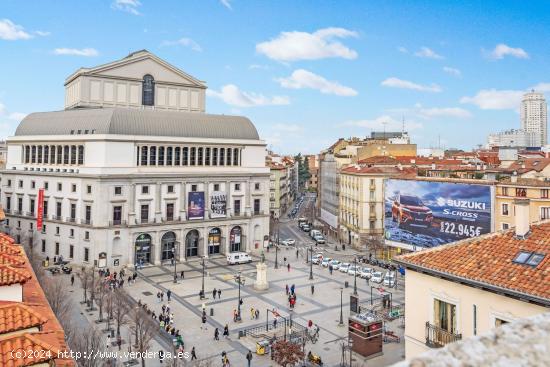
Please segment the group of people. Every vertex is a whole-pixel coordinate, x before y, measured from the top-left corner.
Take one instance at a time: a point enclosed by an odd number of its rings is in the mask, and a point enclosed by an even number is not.
[[[164,302],[164,292],[162,291],[158,291],[156,297],[157,295],[157,303],[161,303]],[[172,294],[171,290],[167,290],[166,297],[167,295],[167,301],[170,302],[171,300],[171,294]]]
[[[141,300],[138,300],[138,306],[142,307],[145,312],[152,317],[152,319],[159,322],[159,328],[161,332],[164,332],[171,336],[176,343],[176,345],[179,351],[183,352],[184,348],[184,344],[182,335],[180,333],[179,329],[176,329],[174,325],[174,316],[170,309],[169,305],[162,305],[161,312],[157,317],[156,313],[147,306],[147,304],[141,302]]]
[[[250,314],[251,312],[251,319],[259,319],[260,313],[260,312],[258,309],[254,309],[254,307],[251,307]]]
[[[224,327],[223,335],[226,340],[229,336],[229,330],[228,325],[227,323]],[[217,328],[215,328],[214,335],[214,340],[219,341],[219,329]]]
[[[288,285],[285,286],[286,292],[286,294],[288,297],[289,308],[292,310],[294,309],[296,303],[296,299],[295,286],[293,283],[290,287],[290,289]]]

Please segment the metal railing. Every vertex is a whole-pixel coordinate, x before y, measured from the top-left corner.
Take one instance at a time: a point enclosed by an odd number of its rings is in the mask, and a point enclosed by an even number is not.
[[[65,222],[76,223],[76,218],[74,217],[67,217],[66,220],[67,221]]]
[[[426,321],[425,329],[426,345],[432,348],[437,348],[442,347],[448,344],[462,339],[462,334],[455,334],[435,325],[433,325]]]
[[[62,216],[54,215],[52,215],[52,220],[62,221]]]
[[[92,220],[90,219],[83,219],[81,223],[81,224],[86,225],[92,225]]]
[[[109,222],[109,225],[112,226],[125,226],[127,221],[123,220],[117,219],[119,220],[114,220]]]

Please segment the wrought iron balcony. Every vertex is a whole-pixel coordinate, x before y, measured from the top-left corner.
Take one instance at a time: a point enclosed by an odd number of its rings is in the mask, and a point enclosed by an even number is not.
[[[435,325],[433,325],[426,321],[425,331],[426,345],[432,348],[439,348],[453,342],[458,341],[462,339],[462,334],[455,334]]]
[[[110,221],[109,224],[111,226],[124,226],[126,225],[126,221],[125,220],[117,219],[116,220]]]

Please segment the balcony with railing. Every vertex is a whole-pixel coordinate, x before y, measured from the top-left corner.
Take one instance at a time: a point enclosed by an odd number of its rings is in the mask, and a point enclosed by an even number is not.
[[[76,223],[76,218],[74,217],[67,217],[66,220],[66,222],[72,223]]]
[[[116,219],[109,222],[109,226],[126,226],[126,220]]]
[[[90,219],[83,219],[81,222],[81,224],[89,226],[93,225],[92,224],[92,220]]]
[[[56,215],[52,215],[51,219],[54,220],[58,221],[62,221],[62,216]]]
[[[458,341],[462,339],[462,334],[455,334],[435,325],[433,325],[426,321],[425,331],[426,345],[432,348],[439,348],[453,342]]]

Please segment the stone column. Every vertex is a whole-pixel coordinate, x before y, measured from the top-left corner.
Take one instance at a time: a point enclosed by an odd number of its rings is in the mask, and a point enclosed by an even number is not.
[[[161,208],[162,200],[162,184],[161,182],[157,182],[155,186],[155,194],[154,198],[155,202],[155,214],[154,212],[155,218],[155,222],[157,223],[161,223],[162,221],[162,212]]]
[[[183,182],[182,184],[181,182],[180,199],[180,216],[183,221],[187,220],[187,190],[186,185],[187,187],[187,182]]]
[[[132,184],[128,186],[128,224],[134,224],[135,222],[135,194],[136,186],[133,182]]]
[[[180,231],[180,235],[179,254],[179,261],[181,262],[186,261],[186,256],[185,258],[186,252],[185,254],[186,246],[185,248],[186,243],[186,239],[185,234],[186,234],[185,229],[181,229]]]
[[[161,263],[161,249],[160,232],[157,231],[152,237],[154,238],[153,246],[152,259],[152,263],[155,265],[160,265]]]
[[[209,256],[208,249],[208,229],[207,227],[203,227],[202,231],[203,233],[203,253],[202,255],[206,258],[210,257]]]

